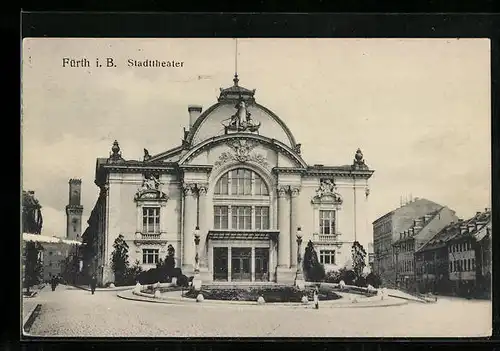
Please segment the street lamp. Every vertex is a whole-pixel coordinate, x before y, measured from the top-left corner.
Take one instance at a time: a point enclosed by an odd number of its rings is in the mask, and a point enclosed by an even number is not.
[[[200,231],[199,226],[196,226],[195,231],[194,229],[194,233],[195,251],[196,249],[195,256],[195,266],[194,271],[195,275],[199,274],[199,251],[200,235]]]
[[[194,233],[194,239],[196,252],[195,255],[195,264],[194,273],[193,286],[195,290],[199,291],[201,288],[201,283],[199,267],[199,251],[200,235],[200,231],[199,226],[196,226]]]
[[[301,262],[302,260],[301,256],[301,252],[302,234],[301,227],[298,227],[297,230],[296,234],[297,248],[297,268],[295,281],[295,285],[301,289],[303,289],[304,285],[304,280],[302,272]]]

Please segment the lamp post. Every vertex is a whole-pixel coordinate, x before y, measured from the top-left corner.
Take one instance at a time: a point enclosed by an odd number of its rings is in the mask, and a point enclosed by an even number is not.
[[[199,267],[199,251],[200,235],[200,231],[199,226],[196,226],[194,233],[195,251],[195,261],[194,274],[193,285],[194,289],[199,291],[201,288],[201,283]]]
[[[197,225],[194,231],[195,252],[195,264],[194,271],[195,275],[199,274],[199,251],[200,235],[200,231],[198,226]]]
[[[301,254],[301,250],[302,236],[301,227],[299,227],[298,226],[296,235],[297,247],[297,269],[296,273],[295,284],[299,289],[303,290],[305,285],[302,271],[301,262],[302,261]]]

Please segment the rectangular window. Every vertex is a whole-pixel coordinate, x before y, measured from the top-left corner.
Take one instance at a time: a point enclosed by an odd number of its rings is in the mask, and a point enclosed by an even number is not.
[[[155,264],[158,262],[159,258],[159,249],[144,249],[142,250],[143,258],[143,264]]]
[[[244,229],[252,229],[251,226],[252,223],[251,206],[233,206],[232,209],[232,229],[237,229],[241,230]]]
[[[160,208],[158,207],[144,207],[143,210],[143,233],[159,233],[160,231]]]
[[[470,271],[471,271],[471,263],[470,259],[467,259],[467,270]]]
[[[228,206],[214,206],[214,228],[217,229],[228,229]]]
[[[263,229],[261,230],[269,229],[269,207],[264,207],[258,206],[260,207],[255,207],[255,221],[256,229]]]
[[[333,250],[320,250],[320,263],[325,264],[335,264],[335,251]]]
[[[320,210],[320,234],[335,234],[335,211],[331,210]]]
[[[473,258],[472,257],[471,262],[472,270],[475,270],[475,259]]]
[[[227,195],[229,187],[228,188],[229,182],[229,176],[227,172],[226,174],[221,177],[217,183],[214,193],[217,195]]]
[[[451,261],[449,264],[449,269],[451,273],[453,270],[453,264]]]

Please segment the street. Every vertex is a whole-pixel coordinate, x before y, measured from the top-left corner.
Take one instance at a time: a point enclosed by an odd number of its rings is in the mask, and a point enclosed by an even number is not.
[[[274,308],[270,306],[248,306],[196,304],[176,305],[143,302],[120,299],[115,291],[99,291],[94,295],[87,291],[72,287],[60,285],[55,292],[45,289],[34,300],[42,305],[40,313],[31,327],[30,334],[35,336],[86,337],[263,337],[462,337],[487,336],[491,333],[491,302],[487,301],[464,300],[453,298],[440,298],[437,303],[431,304],[411,303],[402,306],[359,308],[326,308],[317,310],[309,308]]]

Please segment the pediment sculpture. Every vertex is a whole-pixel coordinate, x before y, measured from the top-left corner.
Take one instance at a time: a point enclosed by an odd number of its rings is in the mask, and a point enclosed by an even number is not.
[[[229,118],[229,122],[226,124],[222,123],[224,127],[226,135],[228,131],[243,132],[241,131],[257,132],[261,125],[261,123],[255,121],[251,118],[251,114],[248,110],[245,102],[241,98],[236,106],[237,112]]]
[[[167,196],[163,191],[162,193],[161,185],[163,185],[156,176],[152,174],[144,175],[142,183],[137,192],[135,196],[135,200],[139,200],[141,199],[148,200],[152,200],[156,199],[161,200],[166,200]]]
[[[323,179],[320,181],[320,185],[316,191],[316,195],[313,199],[313,203],[319,203],[317,202],[326,203],[331,203],[341,205],[343,201],[342,197],[336,191],[336,186],[332,179]]]

